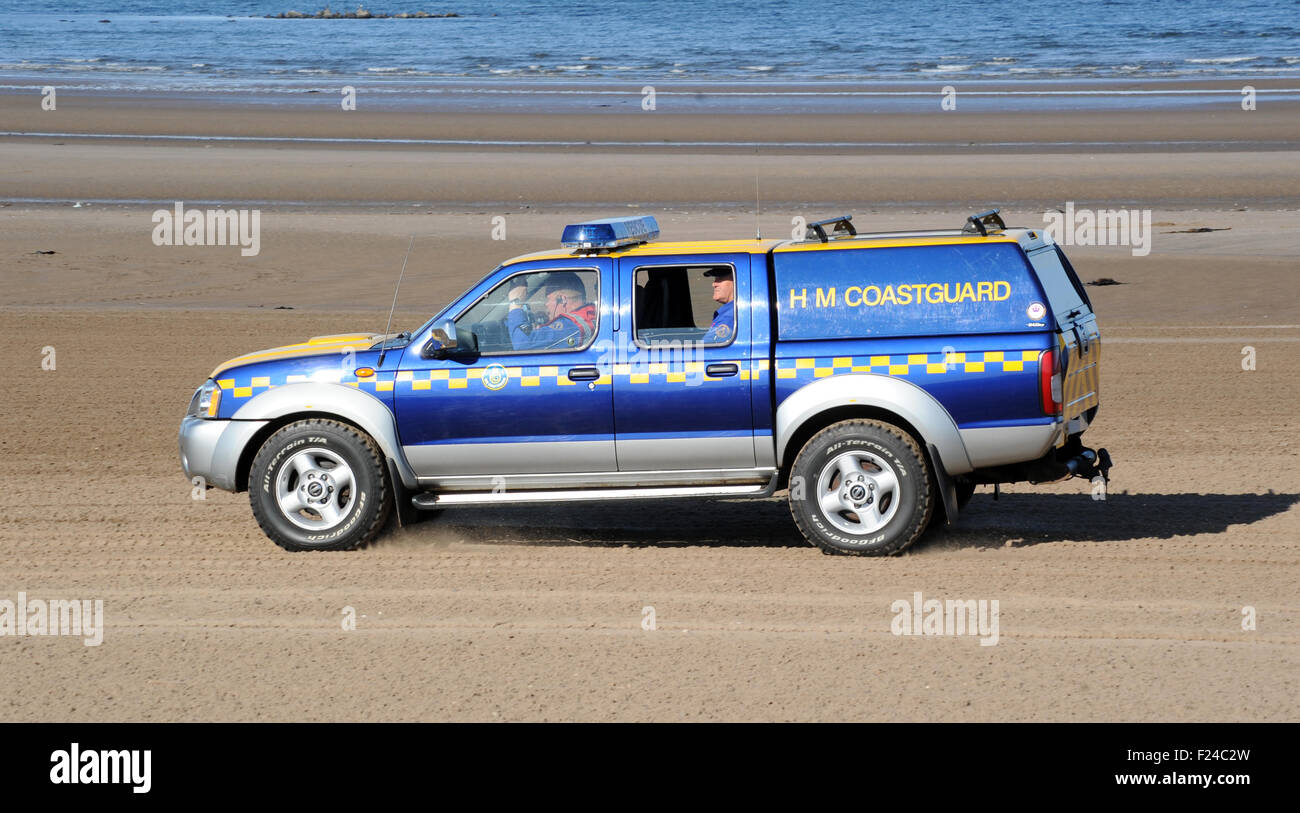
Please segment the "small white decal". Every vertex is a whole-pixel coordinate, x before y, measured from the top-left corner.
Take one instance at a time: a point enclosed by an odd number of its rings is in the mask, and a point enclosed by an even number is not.
[[[509,375],[507,370],[502,364],[492,364],[485,368],[482,374],[481,379],[485,387],[491,390],[498,390],[504,387],[508,382]]]

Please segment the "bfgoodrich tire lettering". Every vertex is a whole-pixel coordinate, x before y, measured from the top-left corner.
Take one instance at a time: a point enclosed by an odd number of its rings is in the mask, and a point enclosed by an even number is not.
[[[268,438],[255,457],[251,467],[249,495],[253,513],[261,528],[276,544],[290,551],[323,550],[350,550],[378,536],[391,512],[393,500],[382,456],[369,437],[350,426],[336,421],[308,420],[287,425]]]
[[[852,420],[835,423],[813,436],[796,456],[791,472],[790,509],[797,526],[807,539],[827,553],[878,556],[897,554],[915,542],[927,527],[933,508],[933,481],[920,447],[910,435],[889,423],[872,420]]]

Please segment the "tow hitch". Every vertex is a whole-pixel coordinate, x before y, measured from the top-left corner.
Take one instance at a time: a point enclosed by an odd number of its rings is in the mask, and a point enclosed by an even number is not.
[[[1040,459],[1028,462],[987,468],[963,475],[970,482],[994,485],[1025,481],[1035,484],[1053,482],[1076,476],[1090,481],[1099,476],[1108,484],[1112,460],[1105,448],[1095,450],[1083,446],[1076,435],[1064,446],[1049,453]]]
[[[1108,472],[1112,466],[1111,458],[1105,448],[1095,450],[1084,448],[1080,453],[1066,461],[1065,465],[1071,476],[1076,476],[1091,480],[1100,475],[1105,483],[1109,482]]]

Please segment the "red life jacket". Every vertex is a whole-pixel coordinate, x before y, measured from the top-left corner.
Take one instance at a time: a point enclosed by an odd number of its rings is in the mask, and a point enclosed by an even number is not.
[[[566,318],[573,322],[579,328],[583,341],[594,332],[596,313],[596,307],[594,303],[590,303],[572,312],[561,314],[556,318]]]

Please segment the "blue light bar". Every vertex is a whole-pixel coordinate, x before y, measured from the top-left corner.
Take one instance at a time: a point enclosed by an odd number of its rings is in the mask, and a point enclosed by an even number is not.
[[[596,220],[567,225],[563,231],[561,243],[564,247],[580,249],[608,249],[647,242],[658,237],[660,232],[657,222],[653,216],[645,215]]]

